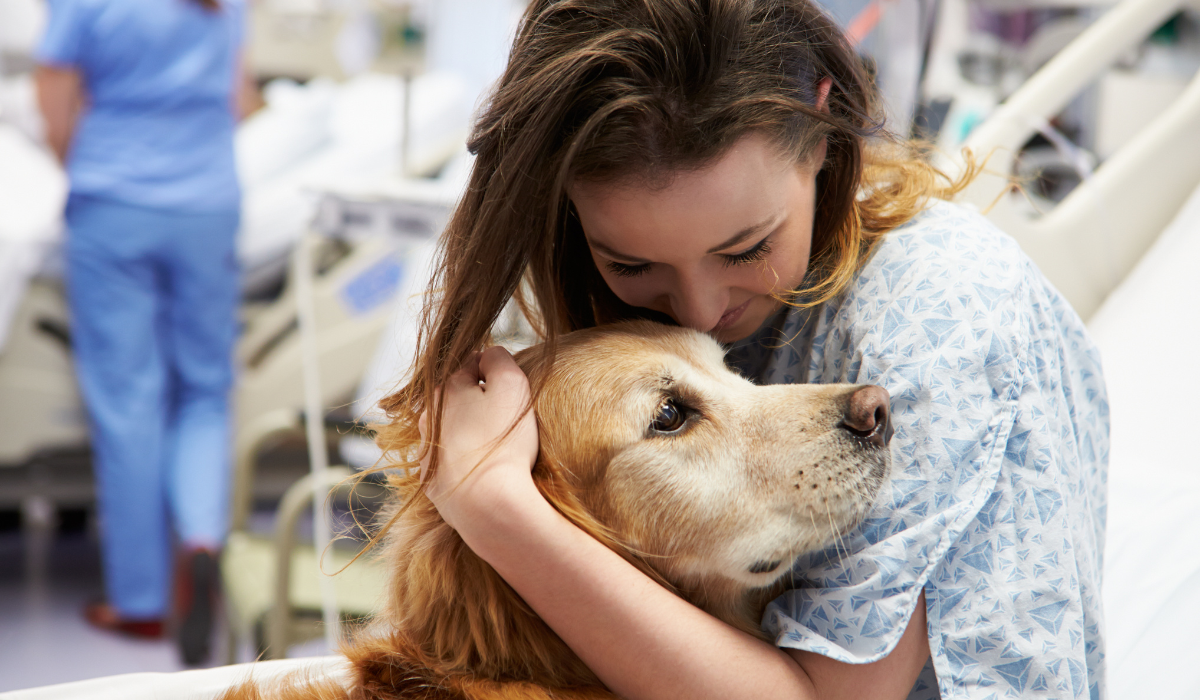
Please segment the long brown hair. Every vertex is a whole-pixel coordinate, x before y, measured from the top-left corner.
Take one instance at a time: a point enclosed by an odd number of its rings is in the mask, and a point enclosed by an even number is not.
[[[548,362],[559,334],[616,320],[655,315],[624,304],[610,291],[596,269],[566,193],[572,179],[656,178],[712,161],[748,132],[763,133],[799,163],[807,161],[824,138],[828,151],[818,176],[809,289],[799,290],[792,303],[819,304],[844,290],[883,233],[911,218],[930,196],[946,196],[957,189],[922,159],[913,146],[885,138],[876,115],[875,92],[861,62],[835,23],[809,0],[534,0],[524,15],[506,68],[468,143],[477,157],[467,190],[444,232],[440,258],[425,306],[411,381],[382,403],[394,423],[380,435],[380,445],[410,464],[417,443],[416,418],[454,371],[488,342],[490,328],[514,294],[549,348]],[[827,77],[832,83],[824,110],[816,109],[817,84]],[[431,440],[440,439],[440,414],[430,420]],[[530,374],[536,393],[538,372]]]
[[[220,5],[219,0],[194,0],[197,2],[205,9],[211,11],[216,11],[220,9]]]

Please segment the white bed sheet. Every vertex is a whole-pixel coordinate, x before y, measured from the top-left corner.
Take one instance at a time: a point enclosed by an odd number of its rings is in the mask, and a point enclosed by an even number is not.
[[[230,687],[252,677],[261,681],[294,671],[302,671],[311,679],[344,679],[348,668],[345,658],[338,656],[277,660],[172,673],[133,673],[17,691],[0,693],[0,700],[211,700]]]
[[[1107,625],[1110,697],[1185,700],[1200,698],[1200,665],[1195,661],[1200,638],[1200,451],[1195,443],[1200,394],[1200,187],[1156,242],[1088,324],[1101,351],[1110,400],[1112,425],[1108,521],[1103,588]]]

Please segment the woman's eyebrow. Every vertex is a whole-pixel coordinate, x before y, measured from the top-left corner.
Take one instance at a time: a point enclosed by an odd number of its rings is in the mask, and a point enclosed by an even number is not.
[[[634,265],[646,264],[651,261],[624,255],[593,239],[585,237],[587,241],[588,245],[607,257],[611,258]]]
[[[746,241],[757,234],[762,232],[778,224],[782,218],[782,214],[777,214],[761,222],[748,227],[742,230],[726,241],[706,251],[706,254],[713,254],[740,244]]]
[[[713,254],[737,245],[770,228],[777,225],[784,218],[781,213],[770,218],[741,230],[730,239],[708,250],[705,254]],[[626,255],[614,250],[603,243],[587,237],[587,244],[605,256],[630,265],[638,265],[650,263],[650,261]]]
[[[785,218],[783,214],[777,214],[769,219],[757,223],[753,226],[749,226],[744,228],[731,238],[720,245],[714,246],[707,250],[707,255],[722,251],[743,243],[756,235],[775,227]]]

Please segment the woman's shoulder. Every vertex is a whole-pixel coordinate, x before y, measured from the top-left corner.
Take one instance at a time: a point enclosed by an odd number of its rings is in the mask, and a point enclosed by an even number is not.
[[[931,274],[943,279],[978,280],[980,275],[989,278],[1003,277],[1014,278],[1028,274],[1027,261],[1018,244],[971,206],[936,199],[909,221],[884,235],[874,254],[862,271],[866,275],[890,272],[886,276],[895,283],[902,279],[894,273],[899,270],[911,271],[907,278],[928,278]]]
[[[851,286],[841,308],[851,306],[871,316],[889,311],[910,316],[920,316],[954,307],[959,316],[987,316],[999,324],[1011,321],[1012,307],[1028,299],[1030,290],[1043,288],[1045,283],[1039,272],[1015,241],[974,209],[963,205],[936,200],[908,222],[885,234]]]
[[[830,346],[837,356],[852,354],[852,348],[865,357],[934,361],[967,368],[978,364],[992,366],[1002,359],[1007,371],[1017,371],[1011,364],[1033,335],[1053,332],[1039,310],[1064,304],[1015,241],[976,211],[961,205],[937,200],[905,224],[886,234],[845,294],[823,312],[814,340],[814,351]]]
[[[937,237],[952,233],[965,234],[1002,245],[1004,240],[1013,240],[991,223],[974,205],[932,198],[921,210],[908,221],[894,229],[890,235],[899,237],[910,236],[920,239],[931,236]]]

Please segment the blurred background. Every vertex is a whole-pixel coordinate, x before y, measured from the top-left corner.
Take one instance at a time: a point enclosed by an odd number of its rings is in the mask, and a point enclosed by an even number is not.
[[[378,504],[378,487],[334,488],[328,509],[313,506],[312,493],[379,458],[369,438],[374,404],[411,359],[413,305],[431,250],[472,166],[464,143],[473,115],[501,70],[523,5],[522,0],[248,0],[245,11],[243,113],[233,139],[242,193],[236,255],[240,269],[229,540],[224,543],[216,624],[209,653],[186,665],[174,638],[142,639],[89,627],[80,611],[104,595],[88,422],[72,363],[72,331],[63,279],[63,211],[69,183],[51,148],[34,87],[37,50],[49,20],[46,0],[0,0],[0,691],[123,673],[329,653],[330,626],[350,625],[369,611],[378,573],[363,559],[330,584],[315,564],[329,532],[349,534],[324,556],[323,570],[334,571],[350,559],[366,533],[356,525]],[[1192,194],[1200,180],[1200,153],[1190,132],[1200,132],[1196,76],[1200,61],[1200,11],[1186,3],[1096,0],[826,0],[822,3],[858,44],[879,85],[891,132],[930,140],[948,170],[962,145],[1005,149],[1000,175],[1017,175],[1025,189],[1014,195],[995,183],[964,195],[982,209],[1001,201],[997,215],[1089,321],[1106,355],[1115,418],[1106,599],[1120,599],[1110,608],[1112,696],[1200,697],[1200,676],[1179,658],[1185,619],[1200,623],[1200,531],[1194,518],[1200,459],[1145,438],[1158,427],[1139,417],[1163,412],[1167,395],[1195,385],[1197,266],[1200,262],[1200,207]],[[1118,46],[1102,36],[1088,48],[1085,31],[1122,7],[1133,26]],[[1079,54],[1054,83],[1030,79],[1073,45]],[[530,334],[513,312],[496,328],[500,341],[519,346]],[[1103,232],[1076,208],[1102,221],[1141,221],[1140,233]],[[1082,192],[1092,183],[1139,194],[1132,204]],[[1053,244],[1043,228],[1075,230],[1074,244]],[[1006,100],[1028,108],[1005,114]]]

